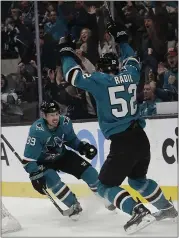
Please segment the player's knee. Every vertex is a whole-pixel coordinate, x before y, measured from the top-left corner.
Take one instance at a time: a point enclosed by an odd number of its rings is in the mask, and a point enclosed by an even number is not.
[[[134,179],[128,178],[128,183],[130,186],[131,187],[137,191],[138,191],[142,190],[146,185],[147,187],[148,181],[148,179],[146,178],[140,178]]]
[[[95,192],[97,191],[98,177],[98,173],[95,168],[94,168],[91,166],[89,166],[83,173],[81,176],[81,179],[86,182],[92,191]]]

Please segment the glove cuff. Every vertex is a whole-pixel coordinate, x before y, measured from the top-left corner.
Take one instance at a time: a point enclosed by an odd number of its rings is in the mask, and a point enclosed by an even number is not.
[[[82,62],[80,58],[76,55],[76,53],[73,48],[72,48],[68,46],[66,46],[62,47],[59,51],[59,55],[62,57],[65,56],[69,56],[73,58],[78,65],[82,66]]]

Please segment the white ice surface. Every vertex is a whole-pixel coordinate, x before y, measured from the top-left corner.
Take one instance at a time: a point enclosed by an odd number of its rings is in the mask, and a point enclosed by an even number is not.
[[[79,199],[80,202],[83,208],[84,209],[79,221],[75,222],[67,217],[63,217],[54,206],[48,199],[20,198],[3,197],[3,202],[12,215],[16,217],[24,228],[20,231],[14,233],[4,234],[3,237],[47,237],[91,237],[95,236],[108,237],[128,237],[123,229],[123,225],[129,220],[129,216],[119,211],[119,209],[117,213],[108,211],[104,207],[103,203],[98,201],[93,195],[90,199]],[[177,237],[177,223],[172,221],[163,221],[154,223],[143,230],[131,236],[133,237]],[[177,206],[176,202],[174,206]]]

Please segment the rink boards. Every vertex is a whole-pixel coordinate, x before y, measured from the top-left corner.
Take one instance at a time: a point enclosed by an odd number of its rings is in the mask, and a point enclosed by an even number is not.
[[[161,186],[167,197],[172,197],[173,200],[177,200],[177,174],[178,152],[178,135],[177,118],[169,118],[165,119],[158,119],[146,120],[147,124],[145,130],[149,138],[151,145],[151,162],[148,173],[148,177],[155,179]],[[14,155],[5,144],[1,142],[2,177],[2,196],[28,197],[43,198],[45,197],[39,194],[32,188],[28,175]],[[87,122],[85,123],[74,123],[74,130],[80,139],[88,141],[98,148],[98,154],[91,164],[99,171],[109,151],[110,141],[104,139],[97,122]],[[17,126],[15,127],[3,127],[2,132],[19,154],[22,156],[28,133],[29,126]],[[68,184],[71,189],[80,197],[90,196],[92,193],[84,183],[69,175],[61,173],[60,175],[63,181]],[[126,179],[122,185],[135,196],[137,195],[134,191],[130,189]]]

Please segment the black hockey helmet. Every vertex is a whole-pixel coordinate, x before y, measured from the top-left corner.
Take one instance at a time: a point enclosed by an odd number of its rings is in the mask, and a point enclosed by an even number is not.
[[[101,70],[106,73],[112,72],[113,73],[118,73],[119,67],[119,61],[117,55],[113,53],[107,53],[100,57],[100,58],[97,64],[97,70],[98,70],[102,69]]]
[[[51,100],[52,101],[43,101],[40,107],[40,110],[45,113],[51,113],[55,112],[60,111],[60,107],[59,106],[55,101]]]

